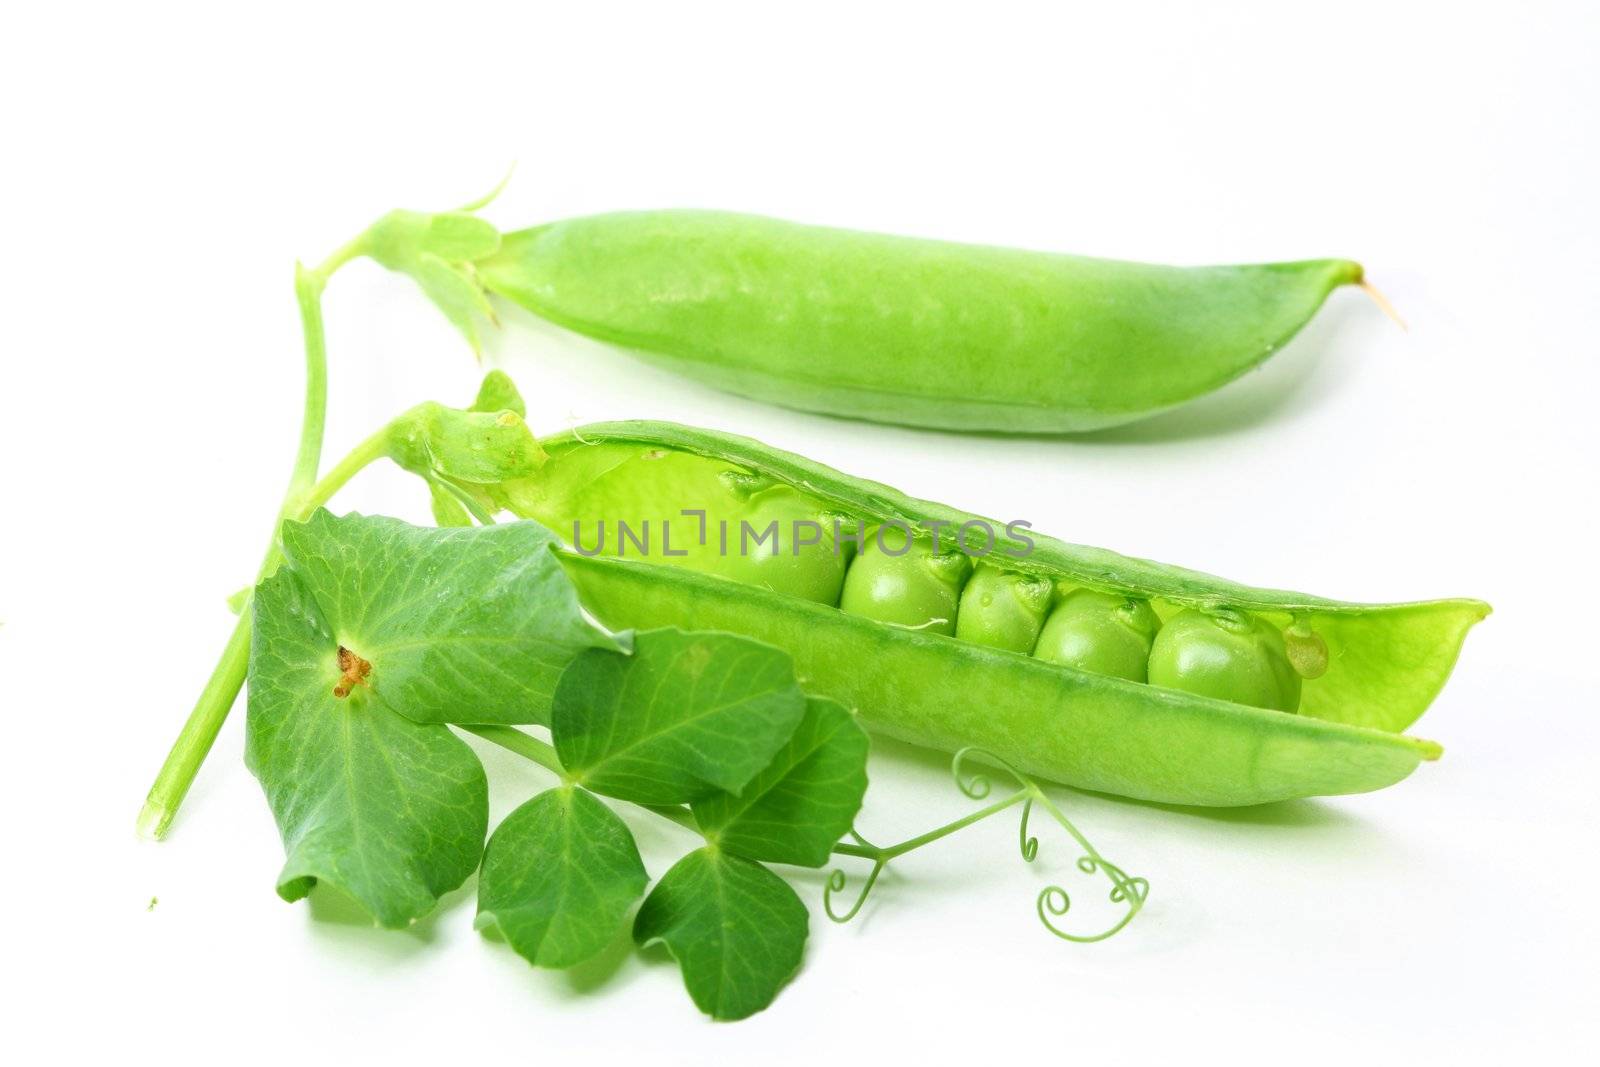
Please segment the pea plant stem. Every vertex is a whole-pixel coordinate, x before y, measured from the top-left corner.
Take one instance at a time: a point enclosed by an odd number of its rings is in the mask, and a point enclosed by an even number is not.
[[[568,777],[553,746],[520,730],[508,726],[492,725],[470,725],[461,727],[465,731],[488,740],[530,760],[559,776]]]
[[[242,683],[247,668],[251,634],[250,615],[247,604],[239,617],[221,655],[152,785],[138,819],[137,827],[140,835],[158,839],[165,835],[206,754],[210,750]]]
[[[891,846],[882,847],[842,842],[834,847],[835,854],[857,857],[885,863],[1013,807],[1030,796],[1030,789],[1021,789],[1015,793],[944,825]]]
[[[326,338],[322,308],[322,295],[331,276],[350,260],[364,254],[367,248],[367,234],[364,232],[338,249],[316,268],[310,269],[297,262],[295,280],[296,300],[301,320],[306,372],[306,383],[300,435],[295,462],[280,514],[280,523],[296,506],[297,501],[306,495],[317,478],[325,429],[327,401],[327,367]]]
[[[323,479],[318,481],[327,405],[326,341],[320,300],[328,279],[339,267],[365,250],[362,236],[340,248],[315,270],[297,264],[295,287],[304,338],[306,383],[302,422],[295,462],[269,545],[257,573],[256,582],[273,573],[282,559],[276,534],[284,519],[302,519],[327,500],[359,470],[386,453],[386,429],[362,442]],[[157,839],[164,837],[241,690],[248,666],[251,626],[247,599],[222,653],[158,773],[138,817],[137,828],[141,836]]]
[[[286,511],[297,497],[303,494],[315,479],[319,466],[326,420],[327,382],[326,342],[321,300],[326,284],[326,275],[297,263],[295,282],[296,299],[300,315],[305,348],[306,382],[300,436],[294,465],[281,509]]]
[[[251,628],[250,601],[248,594],[240,606],[238,619],[223,652],[155,780],[138,818],[137,829],[142,836],[158,839],[164,837],[240,691],[247,673]],[[359,444],[325,476],[282,512],[282,519],[302,520],[327,501],[359,471],[386,453],[387,427]],[[257,583],[275,571],[282,558],[278,540],[274,536],[257,573]]]

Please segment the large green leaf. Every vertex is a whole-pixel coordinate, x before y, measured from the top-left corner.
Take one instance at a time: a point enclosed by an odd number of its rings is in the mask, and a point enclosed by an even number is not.
[[[246,763],[262,784],[288,853],[278,880],[278,892],[285,900],[299,900],[319,879],[331,883],[364,905],[382,925],[401,928],[433,908],[439,896],[461,884],[477,867],[487,823],[487,792],[483,769],[470,749],[444,726],[415,723],[392,708],[387,687],[350,681],[359,672],[339,652],[339,630],[323,609],[314,586],[293,568],[285,568],[259,586],[255,595],[248,709]]]
[[[676,804],[698,799],[718,790],[738,792],[767,766],[793,733],[805,710],[805,697],[797,685],[789,656],[771,646],[729,634],[659,630],[636,634],[631,656],[597,649],[580,655],[559,681],[552,714],[552,734],[562,764],[586,786],[601,793],[644,804]]]
[[[815,867],[827,863],[833,847],[850,828],[862,802],[867,785],[866,764],[869,743],[865,733],[844,708],[823,698],[809,698],[804,718],[772,763],[738,794],[720,793],[693,803],[693,813],[703,832],[723,849],[753,859]]]
[[[370,666],[362,685],[383,695],[385,706],[418,723],[546,723],[552,695],[563,670],[583,649],[625,647],[584,619],[574,591],[551,550],[556,538],[536,522],[519,522],[480,528],[424,529],[385,517],[335,517],[321,509],[304,524],[285,524],[282,539],[286,570],[297,575],[328,631],[321,652],[331,660],[343,648]]]
[[[489,841],[480,878],[478,926],[497,926],[513,949],[536,966],[561,968],[575,965],[603,950],[622,928],[629,910],[642,893],[648,879],[631,833],[621,819],[590,793],[570,785],[548,791],[523,804],[503,821]]]
[[[719,1020],[741,1019],[767,1007],[800,966],[808,930],[808,916],[804,904],[785,881],[759,864],[707,847],[690,853],[673,866],[649,894],[635,918],[633,937],[639,945],[661,940],[679,962],[690,996],[701,1010]]]

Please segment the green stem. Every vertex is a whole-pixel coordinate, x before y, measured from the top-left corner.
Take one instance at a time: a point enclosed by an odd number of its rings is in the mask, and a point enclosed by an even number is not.
[[[1028,789],[1023,789],[1010,796],[935,829],[891,846],[882,847],[841,842],[833,850],[835,854],[857,857],[885,863],[1006,810],[1028,798],[1032,791]]]
[[[279,518],[287,518],[296,500],[304,495],[316,479],[319,467],[326,419],[327,393],[326,341],[321,299],[329,278],[343,265],[367,250],[367,236],[363,233],[337,250],[313,270],[296,263],[295,287],[296,299],[301,319],[305,353],[306,383],[300,437],[294,466]]]
[[[303,521],[314,511],[325,504],[358,473],[372,463],[387,456],[391,437],[392,421],[369,436],[357,445],[301,497],[285,515],[286,520]]]
[[[696,834],[701,834],[700,828],[691,811],[683,807],[648,805],[641,805],[648,810]]]
[[[164,837],[229,713],[246,678],[251,629],[250,597],[246,597],[240,608],[238,621],[220,658],[153,783],[137,821],[138,833],[155,840]],[[283,518],[301,522],[328,500],[364,467],[387,454],[388,426],[364,440],[297,501],[287,507]],[[282,558],[278,537],[274,536],[257,573],[257,583],[275,571]]]
[[[156,777],[138,817],[137,828],[140,835],[158,839],[164,835],[214,741],[239,690],[247,668],[251,633],[249,605],[241,612],[222,654]]]
[[[1030,805],[1039,795],[1033,784],[1021,779],[1021,789],[1007,797],[935,829],[888,847],[874,846],[853,830],[850,836],[855,839],[855,844],[841,842],[833,848],[835,853],[870,860],[872,866],[848,910],[842,913],[835,910],[833,897],[845,889],[848,879],[843,869],[836,869],[830,873],[823,895],[823,908],[828,917],[839,924],[847,922],[860,912],[883,870],[894,859],[1024,802]],[[963,792],[976,800],[989,791],[986,782],[980,792],[973,789],[974,782],[961,785]],[[961,762],[966,749],[955,756],[953,767],[959,784]],[[1025,842],[1024,857],[1031,860],[1033,854]],[[1024,806],[1023,827],[1025,828],[1028,808]]]
[[[553,746],[522,731],[509,726],[495,725],[468,725],[459,727],[465,731],[488,740],[532,761],[564,779],[568,777]]]
[[[306,384],[301,432],[294,467],[272,536],[257,574],[258,582],[273,572],[282,558],[276,535],[284,519],[304,519],[363,467],[385,453],[386,430],[365,440],[320,481],[316,481],[323,441],[327,398],[326,342],[320,300],[330,274],[365,250],[362,236],[339,249],[314,271],[297,264],[295,285],[305,342]],[[251,630],[249,606],[246,602],[220,658],[157,775],[139,815],[136,827],[141,835],[157,839],[164,837],[237,698],[247,672]]]
[[[327,396],[326,344],[321,301],[328,276],[296,263],[295,292],[301,320],[306,362],[306,383],[300,436],[295,462],[280,514],[314,482],[319,466],[325,423]]]
[[[253,586],[273,574],[283,559],[279,534],[285,521],[304,521],[318,508],[325,504],[362,469],[388,454],[391,422],[360,442],[321,479],[298,496],[286,499],[267,550],[259,567]],[[247,616],[251,598],[247,595],[241,607],[241,617]]]

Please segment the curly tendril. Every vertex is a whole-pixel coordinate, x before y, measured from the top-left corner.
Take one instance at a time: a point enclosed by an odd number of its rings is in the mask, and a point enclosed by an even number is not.
[[[1113,903],[1126,905],[1126,911],[1114,925],[1097,933],[1078,934],[1063,930],[1051,918],[1065,916],[1071,907],[1071,897],[1063,887],[1052,885],[1041,891],[1036,902],[1036,911],[1043,925],[1054,935],[1068,941],[1087,943],[1103,940],[1115,934],[1132,921],[1148,897],[1150,883],[1144,878],[1130,878],[1118,867],[1103,858],[1084,836],[1034,781],[993,753],[971,746],[959,751],[953,759],[952,771],[962,792],[975,800],[987,796],[991,784],[986,776],[975,774],[963,782],[961,771],[967,758],[977,758],[1000,768],[1015,780],[1024,794],[1018,837],[1023,862],[1034,862],[1039,852],[1039,839],[1029,834],[1029,820],[1037,801],[1084,851],[1076,862],[1077,870],[1088,875],[1103,873],[1112,883],[1108,899]],[[982,791],[974,791],[980,782]]]
[[[1084,855],[1077,862],[1077,868],[1087,874],[1104,871],[1114,884],[1108,898],[1114,903],[1129,903],[1129,907],[1118,922],[1103,931],[1088,935],[1075,934],[1061,929],[1052,922],[1051,916],[1061,917],[1067,914],[1071,906],[1070,896],[1063,888],[1053,885],[1041,890],[1036,903],[1036,910],[1042,924],[1056,937],[1076,943],[1090,943],[1107,939],[1125,927],[1137,914],[1148,895],[1149,883],[1145,878],[1128,878],[1122,870],[1104,859]]]
[[[1038,853],[1039,843],[1037,837],[1031,837],[1028,833],[1029,818],[1032,810],[1033,798],[1031,794],[1023,804],[1019,827],[1020,852],[1024,862],[1032,863],[1036,858]]]
[[[1052,920],[1068,915],[1073,903],[1065,888],[1050,884],[1036,898],[1036,913],[1047,930],[1064,940],[1080,943],[1101,941],[1117,933],[1135,917],[1149,895],[1149,882],[1142,878],[1132,878],[1101,855],[1034,781],[992,753],[970,746],[955,752],[950,769],[958,789],[971,800],[985,800],[992,793],[993,783],[989,774],[976,771],[967,774],[967,760],[976,758],[1003,771],[1018,783],[1016,792],[952,822],[892,846],[878,848],[853,828],[847,834],[855,844],[836,846],[840,853],[871,860],[873,864],[848,911],[840,912],[834,907],[835,896],[845,891],[849,878],[841,868],[831,871],[823,892],[824,909],[830,920],[846,923],[859,913],[885,867],[896,858],[1014,806],[1021,805],[1017,842],[1024,862],[1033,862],[1039,854],[1040,840],[1029,833],[1030,819],[1037,803],[1083,850],[1075,865],[1085,875],[1103,874],[1110,882],[1109,901],[1126,906],[1123,915],[1111,926],[1098,932],[1084,934],[1067,931]]]
[[[968,777],[963,777],[963,764],[968,756],[979,750],[971,747],[966,747],[959,750],[954,754],[951,765],[951,772],[959,790],[970,799],[979,800],[984,799],[991,793],[991,780],[983,773],[975,773]]]
[[[990,794],[992,782],[986,774],[977,771],[964,779],[963,772],[967,760],[974,757],[998,767],[1014,779],[1020,790],[1033,790],[1034,784],[1008,763],[989,752],[976,746],[967,746],[957,751],[952,758],[951,772],[959,789],[971,799],[984,799]]]
[[[843,869],[834,869],[830,874],[823,893],[824,910],[830,919],[837,923],[847,923],[859,913],[888,860],[881,858],[876,860],[849,910],[841,914],[836,911],[833,904],[833,895],[846,889],[847,877]]]

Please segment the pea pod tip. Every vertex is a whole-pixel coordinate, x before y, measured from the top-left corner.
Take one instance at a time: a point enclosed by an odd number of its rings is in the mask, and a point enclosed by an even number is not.
[[[1383,313],[1403,331],[1409,332],[1408,324],[1385,294],[1369,281],[1358,269],[1358,274],[1354,284],[1372,300]]]

